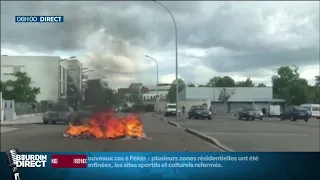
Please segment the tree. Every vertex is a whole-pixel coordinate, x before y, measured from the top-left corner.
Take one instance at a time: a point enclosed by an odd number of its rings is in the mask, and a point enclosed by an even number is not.
[[[250,78],[248,78],[244,81],[241,81],[236,83],[236,86],[239,87],[254,87],[254,84]]]
[[[192,84],[188,84],[188,87],[195,87],[195,85],[191,83]]]
[[[309,91],[308,82],[304,79],[300,78],[300,76],[298,72],[298,68],[296,67],[295,67],[284,66],[277,69],[277,75],[272,76],[273,90],[274,96],[275,98],[284,99],[288,105],[299,105],[307,102],[308,100],[308,89]]]
[[[175,80],[174,80],[168,92],[167,97],[167,101],[171,102],[172,103],[176,102],[176,85]],[[181,92],[185,87],[186,86],[183,80],[182,79],[178,79],[178,91]]]
[[[9,80],[5,82],[1,82],[1,88],[2,94],[4,99],[9,100],[14,100],[17,102],[36,102],[36,97],[40,92],[40,88],[34,87],[31,86],[31,78],[25,73],[21,72],[17,72],[14,76],[16,77],[16,80]]]
[[[228,92],[227,94],[226,88],[223,88],[223,89],[220,93],[218,100],[224,103],[227,109],[227,106],[228,108],[227,103],[230,98],[230,94]]]
[[[260,85],[259,83],[257,87],[267,87],[264,83],[260,83]]]
[[[112,89],[106,88],[108,89],[103,89],[103,93],[104,97],[103,99],[104,99],[106,104],[111,105],[115,105],[119,103],[120,103],[120,98],[116,92],[115,93]],[[133,98],[136,100],[139,100],[135,98]]]
[[[216,85],[217,81],[221,79],[221,77],[220,76],[216,76],[211,78],[210,78],[209,82],[207,84],[208,87],[216,87]]]
[[[210,87],[235,87],[235,82],[231,77],[227,76],[221,77],[218,76],[211,78],[207,84]]]
[[[198,87],[209,87],[206,85],[198,85]]]
[[[315,86],[318,86],[319,88],[320,84],[320,76],[315,76]]]

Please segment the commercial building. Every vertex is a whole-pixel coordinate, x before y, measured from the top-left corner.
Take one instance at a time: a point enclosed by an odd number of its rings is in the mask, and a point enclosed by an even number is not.
[[[179,94],[180,106],[185,106],[187,110],[192,105],[196,104],[198,105],[207,104],[209,108],[211,106],[214,112],[219,113],[234,112],[241,107],[253,104],[258,107],[262,109],[263,108],[268,108],[269,104],[282,103],[284,102],[284,100],[278,99],[273,99],[273,91],[272,87],[231,87],[233,88],[225,87],[227,88],[219,87],[187,87]],[[220,98],[221,96],[225,96],[229,96],[229,97],[226,103],[222,102]]]
[[[155,85],[149,85],[145,87],[149,90],[147,92],[143,93],[142,97],[144,101],[145,100],[154,100],[156,98],[157,92],[157,86]],[[171,88],[171,84],[163,83],[159,84],[158,85],[158,94],[161,100],[162,99],[166,99],[166,97],[168,93],[170,88]]]
[[[67,69],[68,65],[63,61],[60,62],[60,56],[9,56],[3,55],[5,56],[1,56],[1,81],[15,80],[14,73],[19,72],[26,72],[31,79],[31,84],[32,86],[40,88],[40,94],[37,95],[36,99],[38,102],[45,101],[50,101],[57,102],[61,99],[65,99],[67,91]]]

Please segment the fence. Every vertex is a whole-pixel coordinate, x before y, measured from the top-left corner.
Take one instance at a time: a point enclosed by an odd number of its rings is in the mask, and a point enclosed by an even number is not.
[[[16,115],[21,115],[30,114],[34,113],[34,110],[32,108],[32,104],[36,105],[36,109],[38,113],[42,113],[41,107],[40,103],[35,103],[19,102],[15,102],[15,109]]]

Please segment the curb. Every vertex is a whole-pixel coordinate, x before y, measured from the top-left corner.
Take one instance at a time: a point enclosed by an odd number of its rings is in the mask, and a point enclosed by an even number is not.
[[[21,129],[19,128],[13,128],[9,127],[9,129],[2,129],[0,134],[4,134],[13,132],[16,131]],[[8,128],[7,126],[6,128]]]
[[[211,137],[207,136],[192,129],[186,128],[185,131],[203,140],[215,145],[216,146],[217,146],[225,151],[230,152],[234,152],[233,150],[223,145],[217,140]]]
[[[223,150],[229,152],[233,152],[235,151],[227,147],[222,144],[217,140],[211,137],[205,135],[192,129],[188,128],[184,128],[182,127],[178,124],[174,122],[166,120],[165,118],[157,116],[153,116],[164,121],[171,125],[175,126],[181,129],[182,129],[188,133],[193,135],[209,143],[214,145]]]

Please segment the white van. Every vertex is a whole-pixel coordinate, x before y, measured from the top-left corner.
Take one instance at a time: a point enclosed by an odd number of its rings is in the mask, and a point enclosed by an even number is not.
[[[303,104],[299,106],[302,107],[308,110],[309,113],[310,111],[311,117],[313,117],[319,119],[320,119],[320,104]]]
[[[165,116],[176,115],[176,109],[177,105],[173,103],[169,103],[171,104],[167,104],[165,108],[165,115],[164,113]],[[178,113],[180,113],[180,111],[178,108]]]

